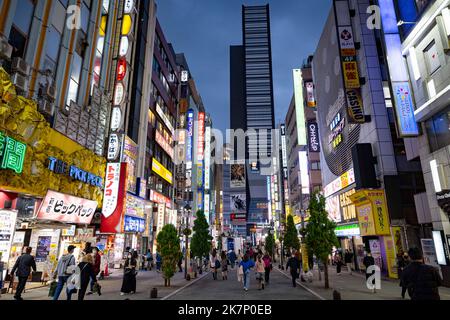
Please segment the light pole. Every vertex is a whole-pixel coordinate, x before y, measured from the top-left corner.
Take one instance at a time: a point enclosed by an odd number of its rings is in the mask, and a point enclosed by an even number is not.
[[[191,208],[188,203],[184,208],[185,216],[185,227],[184,231],[185,237],[185,274],[184,276],[186,280],[187,276],[187,265],[189,254],[189,245],[188,240],[189,242],[188,236],[189,238],[189,218],[191,210]]]

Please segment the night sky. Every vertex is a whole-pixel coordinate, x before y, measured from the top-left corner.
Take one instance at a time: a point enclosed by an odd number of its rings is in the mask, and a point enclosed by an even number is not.
[[[185,53],[191,72],[204,103],[206,109],[212,116],[213,126],[222,130],[229,129],[229,45],[242,45],[242,32],[241,5],[262,5],[269,3],[270,7],[275,113],[275,123],[283,122],[293,93],[292,69],[300,67],[303,61],[309,54],[313,54],[317,44],[327,17],[331,7],[331,0],[275,0],[271,1],[239,0],[157,0],[157,16],[168,42],[172,43],[176,53]]]

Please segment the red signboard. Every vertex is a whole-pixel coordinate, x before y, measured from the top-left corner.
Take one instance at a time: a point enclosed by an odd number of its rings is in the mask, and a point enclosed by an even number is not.
[[[150,201],[161,204],[167,204],[165,205],[169,208],[171,208],[171,203],[170,199],[159,193],[153,190],[150,190]]]
[[[46,220],[57,221],[66,223],[81,224],[90,224],[97,207],[97,202],[49,190],[41,204],[38,212],[37,219],[42,220]]]
[[[204,155],[204,151],[205,137],[204,133],[205,127],[205,113],[201,111],[198,115],[198,130],[197,159],[199,161],[203,161]]]
[[[118,189],[116,199],[114,202],[116,204],[110,209],[112,209],[109,215],[105,216],[104,211],[101,217],[100,233],[120,233],[121,231],[122,216],[126,199],[127,170],[127,163],[120,163],[120,172],[118,181],[113,182],[118,184]],[[108,174],[113,178],[113,172],[107,172],[112,168],[107,165],[107,169],[105,181],[105,195],[109,194],[107,190],[114,185],[110,182],[108,184]]]

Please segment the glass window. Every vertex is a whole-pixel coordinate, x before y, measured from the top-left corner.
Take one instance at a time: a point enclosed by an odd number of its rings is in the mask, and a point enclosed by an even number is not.
[[[425,122],[425,126],[427,131],[428,138],[431,151],[433,152],[439,149],[450,145],[450,105],[442,112],[434,116],[430,119]]]
[[[81,7],[81,29],[85,32],[83,33],[87,33],[89,24],[89,19],[90,13],[89,9],[84,2]]]
[[[22,0],[18,6],[17,7],[13,21],[14,25],[23,32],[27,34],[29,33],[29,30],[31,25],[35,4],[34,6],[34,1],[28,0],[22,1],[24,0]]]
[[[53,25],[52,25],[47,29],[46,46],[46,55],[55,62],[57,62],[58,58],[59,50],[61,39],[61,35]]]
[[[12,57],[19,57],[23,58],[24,57],[27,40],[27,38],[23,33],[13,26],[11,29],[8,42],[13,48]]]

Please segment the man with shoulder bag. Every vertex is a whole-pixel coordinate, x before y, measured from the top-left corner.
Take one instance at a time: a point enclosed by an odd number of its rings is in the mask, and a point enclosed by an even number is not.
[[[70,245],[68,247],[68,253],[62,256],[58,262],[56,270],[54,276],[55,280],[57,277],[58,281],[57,286],[55,292],[53,296],[53,300],[58,300],[59,297],[62,291],[64,286],[71,275],[75,272],[76,264],[76,260],[73,254],[75,247],[76,246]],[[68,292],[65,293],[69,296]]]

